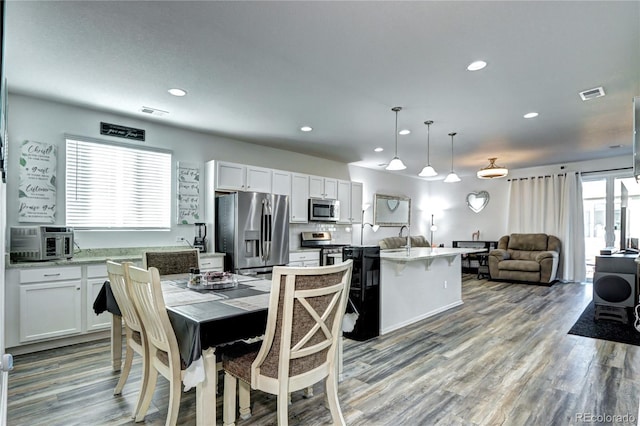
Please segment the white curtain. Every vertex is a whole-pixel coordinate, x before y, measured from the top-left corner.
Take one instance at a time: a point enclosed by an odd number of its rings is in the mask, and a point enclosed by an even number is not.
[[[581,175],[577,173],[570,174],[528,178],[524,179],[515,179],[510,182],[510,190],[508,224],[509,233],[545,233],[557,236],[562,241],[562,246],[558,274],[558,278],[564,281],[584,281],[586,277],[586,272],[584,242],[584,224]]]

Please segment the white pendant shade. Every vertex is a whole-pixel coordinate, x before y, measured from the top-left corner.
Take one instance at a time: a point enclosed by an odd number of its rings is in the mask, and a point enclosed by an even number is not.
[[[486,167],[482,169],[477,172],[477,177],[481,179],[488,179],[499,178],[504,177],[508,175],[508,169],[502,167],[495,164],[496,158],[489,158],[490,164]]]
[[[453,155],[454,157],[453,148],[453,138],[457,133],[453,132],[448,134],[451,136],[451,170],[444,180],[445,183],[451,183],[460,182],[461,180],[459,176],[454,172],[453,167]]]
[[[445,183],[451,183],[460,182],[461,180],[457,174],[453,171],[449,173],[444,180]]]
[[[407,169],[403,162],[399,158],[397,153],[397,149],[398,143],[397,144],[398,128],[398,113],[403,107],[395,107],[391,110],[395,112],[395,153],[394,157],[390,162],[385,168],[386,170],[393,171],[397,171]]]
[[[433,122],[432,119],[424,122],[425,125],[427,125],[428,133],[427,156],[427,164],[418,175],[420,177],[430,177],[437,176],[437,172],[435,170],[430,164],[430,126]]]
[[[429,166],[425,166],[422,170],[418,175],[418,176],[423,177],[430,177],[437,176],[437,172],[435,170],[432,166],[428,165]]]
[[[398,157],[394,157],[386,167],[385,169],[391,171],[397,171],[406,169],[406,167],[404,163]]]

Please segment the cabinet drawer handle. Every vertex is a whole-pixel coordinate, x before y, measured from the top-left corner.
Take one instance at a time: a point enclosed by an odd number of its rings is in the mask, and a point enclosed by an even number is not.
[[[44,277],[50,277],[59,276],[62,274],[58,273],[54,273],[56,274],[43,274]]]

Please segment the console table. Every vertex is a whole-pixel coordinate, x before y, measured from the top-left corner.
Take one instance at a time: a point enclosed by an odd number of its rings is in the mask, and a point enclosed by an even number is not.
[[[463,273],[471,273],[478,274],[478,279],[482,276],[488,275],[488,271],[484,271],[482,267],[482,263],[476,254],[467,254],[469,255],[462,256],[461,263]],[[487,254],[492,250],[497,249],[497,241],[473,241],[470,240],[466,241],[452,241],[452,247],[457,248],[463,248],[484,249]]]

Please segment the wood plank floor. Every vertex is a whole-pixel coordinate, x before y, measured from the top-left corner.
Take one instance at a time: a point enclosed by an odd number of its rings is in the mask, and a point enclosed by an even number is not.
[[[591,284],[559,284],[549,287],[481,281],[465,276],[463,287],[464,305],[385,336],[366,342],[345,341],[345,380],[339,384],[339,397],[347,425],[553,425],[582,424],[587,415],[628,415],[635,425],[640,397],[640,347],[569,335],[568,331],[591,299]],[[119,376],[110,369],[108,340],[16,357],[16,369],[9,376],[8,425],[133,425],[130,415],[139,389],[140,372],[139,357],[121,396],[111,395]],[[314,397],[305,400],[301,394],[294,394],[289,417],[292,425],[330,424],[331,417],[324,405],[322,385],[316,385]],[[275,398],[256,392],[252,394],[253,418],[238,422],[238,426],[275,424]],[[144,424],[163,425],[167,409],[168,391],[165,379],[161,378]],[[195,391],[183,394],[178,424],[195,425]],[[218,397],[218,424],[221,424],[221,401]]]

